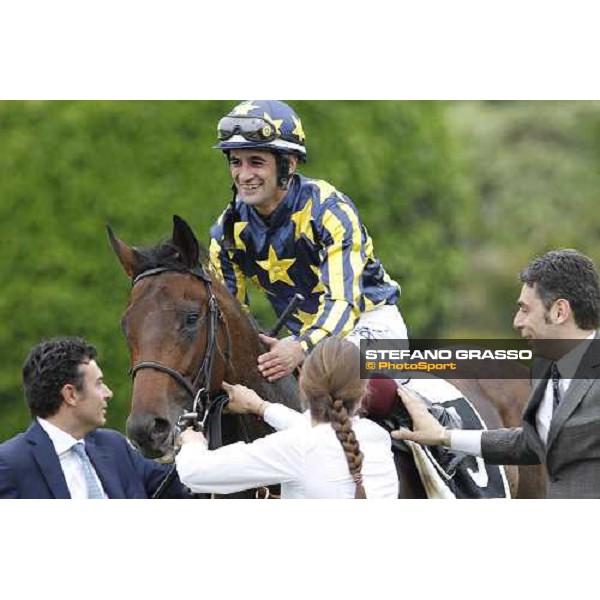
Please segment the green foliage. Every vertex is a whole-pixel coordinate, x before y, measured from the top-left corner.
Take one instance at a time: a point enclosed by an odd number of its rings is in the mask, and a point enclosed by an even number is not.
[[[126,102],[0,102],[0,223],[3,241],[0,268],[3,290],[0,299],[0,350],[3,360],[0,369],[0,441],[24,428],[28,421],[20,385],[20,367],[29,348],[43,338],[64,335],[83,335],[99,348],[101,365],[115,394],[109,414],[109,425],[123,431],[131,388],[127,373],[129,357],[118,324],[128,298],[129,284],[108,245],[104,225],[109,221],[118,236],[132,245],[152,245],[171,232],[171,216],[178,213],[193,226],[200,239],[207,242],[209,228],[230,198],[230,180],[222,154],[212,148],[217,120],[235,104],[231,101],[167,102]],[[400,304],[413,336],[439,335],[448,324],[455,286],[464,264],[462,247],[466,242],[473,203],[460,154],[460,140],[449,131],[446,104],[438,102],[291,102],[301,116],[308,137],[309,161],[302,170],[307,175],[326,179],[353,199],[374,240],[375,250],[388,272],[404,286]],[[263,298],[253,293],[253,308],[265,327],[275,321]]]
[[[463,266],[461,246],[473,208],[460,159],[458,143],[449,134],[445,116],[445,104],[438,102],[347,102],[331,103],[295,103],[305,123],[306,134],[310,137],[308,175],[326,179],[350,196],[358,207],[364,222],[374,239],[375,250],[389,274],[401,284],[403,293],[399,303],[413,337],[436,337],[446,324],[452,300],[448,290],[452,288]]]
[[[510,334],[519,289],[518,272],[534,257],[554,248],[575,248],[595,258],[600,257],[600,226],[597,218],[600,201],[600,102],[458,102],[451,106],[450,115],[455,133],[462,139],[468,163],[469,177],[478,198],[474,224],[470,231],[464,257],[468,275],[461,284],[462,296],[456,304],[456,320],[448,334],[477,337],[506,336]]]

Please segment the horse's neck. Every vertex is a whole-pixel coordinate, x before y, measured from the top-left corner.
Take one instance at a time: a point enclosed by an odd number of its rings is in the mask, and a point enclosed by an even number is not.
[[[291,375],[283,378],[274,383],[270,383],[262,377],[257,367],[257,358],[267,350],[260,341],[258,327],[246,313],[240,308],[238,303],[230,301],[224,309],[226,315],[232,347],[232,366],[233,382],[246,385],[255,391],[262,398],[270,402],[281,403],[296,410],[300,410],[299,393],[298,383],[295,377]]]
[[[281,403],[295,410],[301,410],[299,398],[299,389],[297,380],[293,375],[289,375],[273,383],[269,383],[262,376],[258,382],[258,389],[255,390],[261,398],[273,402]]]

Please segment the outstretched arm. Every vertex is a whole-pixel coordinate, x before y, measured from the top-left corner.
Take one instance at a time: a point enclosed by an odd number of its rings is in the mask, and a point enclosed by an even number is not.
[[[230,399],[227,408],[230,412],[240,414],[253,414],[263,418],[270,426],[279,431],[291,428],[297,426],[310,426],[310,420],[306,415],[298,412],[281,404],[268,402],[259,397],[253,390],[242,385],[231,385],[223,381],[223,388],[228,394]]]
[[[429,412],[424,404],[404,387],[398,387],[398,395],[408,411],[413,423],[413,430],[402,428],[391,433],[394,439],[411,441],[425,445],[441,445],[457,451],[476,456],[482,456],[481,445],[482,430],[452,430],[444,428]]]
[[[208,450],[206,442],[200,433],[188,430],[181,435],[182,447],[176,458],[177,470],[183,483],[195,492],[232,493],[260,486],[286,482],[299,479],[304,469],[304,432],[298,432],[295,428],[287,431],[277,432],[248,444],[240,442],[225,446],[215,450]]]
[[[482,457],[491,464],[539,464],[543,459],[544,450],[540,439],[527,423],[522,427],[488,430],[456,430],[445,429],[427,410],[423,403],[405,388],[399,388],[398,394],[408,411],[413,421],[413,431],[404,428],[391,432],[393,439],[413,441],[425,445],[443,445],[455,451]]]

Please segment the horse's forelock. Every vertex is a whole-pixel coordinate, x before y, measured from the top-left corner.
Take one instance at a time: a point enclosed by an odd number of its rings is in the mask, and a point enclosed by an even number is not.
[[[136,251],[138,259],[135,269],[134,277],[151,269],[160,268],[171,268],[175,270],[187,269],[187,265],[182,261],[180,251],[174,244],[171,237],[154,246],[150,247],[137,247]],[[199,266],[207,267],[209,260],[209,253],[205,246],[199,242]]]

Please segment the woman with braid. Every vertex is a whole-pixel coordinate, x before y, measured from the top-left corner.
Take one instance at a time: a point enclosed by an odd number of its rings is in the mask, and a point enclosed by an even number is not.
[[[262,418],[278,432],[248,444],[241,442],[210,451],[202,434],[189,429],[181,435],[182,447],[176,459],[178,473],[182,483],[196,492],[231,493],[251,488],[281,483],[281,498],[398,498],[398,479],[392,454],[389,434],[375,423],[354,415],[366,391],[366,381],[360,379],[359,351],[355,345],[339,337],[330,337],[319,343],[304,362],[300,378],[300,388],[307,411],[301,414],[280,404],[273,404],[263,400],[253,391],[241,385],[222,384],[230,397],[228,409],[236,413],[252,413]]]

